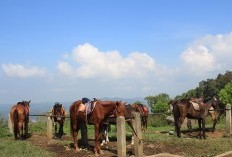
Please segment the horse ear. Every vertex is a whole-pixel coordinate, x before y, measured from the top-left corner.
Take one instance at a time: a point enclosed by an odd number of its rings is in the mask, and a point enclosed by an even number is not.
[[[31,101],[30,99],[28,103],[32,102]]]

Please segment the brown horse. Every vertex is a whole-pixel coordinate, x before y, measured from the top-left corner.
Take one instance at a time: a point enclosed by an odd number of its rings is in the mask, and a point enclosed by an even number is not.
[[[60,139],[64,133],[63,130],[64,120],[65,122],[66,111],[62,104],[61,104],[57,102],[56,102],[54,106],[53,105],[52,113],[52,117],[55,128],[55,136],[58,136]],[[57,133],[57,126],[59,123],[59,130]]]
[[[96,101],[95,106],[95,107],[88,117],[90,123],[94,125],[95,135],[95,140],[94,151],[95,155],[103,154],[103,153],[100,147],[100,143],[102,130],[103,121],[107,119],[109,115],[113,113],[117,116],[122,116],[124,115],[126,110],[125,107],[125,103],[124,103],[120,101]],[[79,109],[81,105],[82,102],[83,101],[79,100],[75,102],[70,106],[70,120],[71,124],[70,125],[71,129],[71,133],[74,141],[74,148],[77,152],[79,150],[77,142],[78,132],[80,128],[81,123],[85,123],[85,125],[87,121],[86,117],[87,119],[86,111],[80,111]]]
[[[208,114],[211,118],[213,123],[213,125],[211,129],[213,133],[215,130],[219,115],[217,115],[217,111],[219,110],[220,111],[219,103],[215,103],[215,105],[214,103],[210,109],[209,108]],[[168,103],[170,108],[169,107],[168,113],[172,112],[173,108],[172,104],[177,103],[174,101],[178,101],[179,100],[172,100]],[[192,123],[191,119],[187,118],[187,126],[189,131],[192,131]],[[214,97],[212,98],[215,99],[216,102],[218,100]],[[206,101],[208,100],[204,100],[204,102]]]
[[[206,138],[205,133],[205,119],[212,107],[218,106],[218,103],[216,99],[214,98],[209,100],[208,100],[202,104],[202,106],[200,110],[198,110],[194,109],[193,104],[191,103],[189,99],[183,99],[176,101],[175,100],[173,104],[172,102],[174,118],[175,125],[175,129],[177,133],[177,136],[180,137],[180,129],[183,122],[186,117],[190,119],[197,119],[198,121],[200,131],[199,134],[199,138]]]
[[[19,102],[11,108],[10,115],[13,128],[14,132],[15,139],[22,138],[27,138],[28,136],[28,130],[29,114],[30,108],[29,110],[30,105],[28,104],[32,101],[21,101],[23,102]]]
[[[143,131],[145,132],[147,129],[147,123],[148,119],[149,111],[148,107],[142,104],[138,104],[134,103],[133,105],[132,103],[132,107],[137,111],[135,112],[139,112],[141,116],[141,120],[142,130]]]

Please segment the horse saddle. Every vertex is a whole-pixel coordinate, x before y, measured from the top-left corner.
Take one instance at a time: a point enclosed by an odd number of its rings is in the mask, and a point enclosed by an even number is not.
[[[195,110],[200,111],[202,107],[199,105],[202,105],[195,102],[191,101],[190,102]]]
[[[79,107],[78,111],[85,112],[87,116],[88,115],[91,114],[93,111],[97,102],[98,101],[92,101],[90,102],[85,104],[81,103]]]

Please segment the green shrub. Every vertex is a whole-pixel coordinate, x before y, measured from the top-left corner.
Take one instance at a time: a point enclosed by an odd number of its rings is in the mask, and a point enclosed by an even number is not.
[[[1,118],[0,119],[0,138],[4,137],[9,136],[8,129],[7,121],[5,119]]]
[[[168,124],[166,119],[167,115],[165,114],[151,114],[153,115],[149,115],[148,120],[148,126],[157,127],[169,125]]]

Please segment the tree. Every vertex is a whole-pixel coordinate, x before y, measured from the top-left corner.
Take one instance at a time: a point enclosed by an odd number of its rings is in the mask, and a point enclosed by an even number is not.
[[[232,102],[232,81],[230,82],[227,84],[226,84],[224,88],[220,90],[219,95],[220,102],[221,100],[223,104],[229,104],[227,103],[231,104]]]
[[[148,104],[151,108],[151,111],[152,113],[163,112],[167,111],[168,107],[168,103],[170,100],[170,99],[169,95],[165,93],[160,93],[162,94],[159,94],[155,96],[149,96],[145,97],[145,101],[146,99]]]

